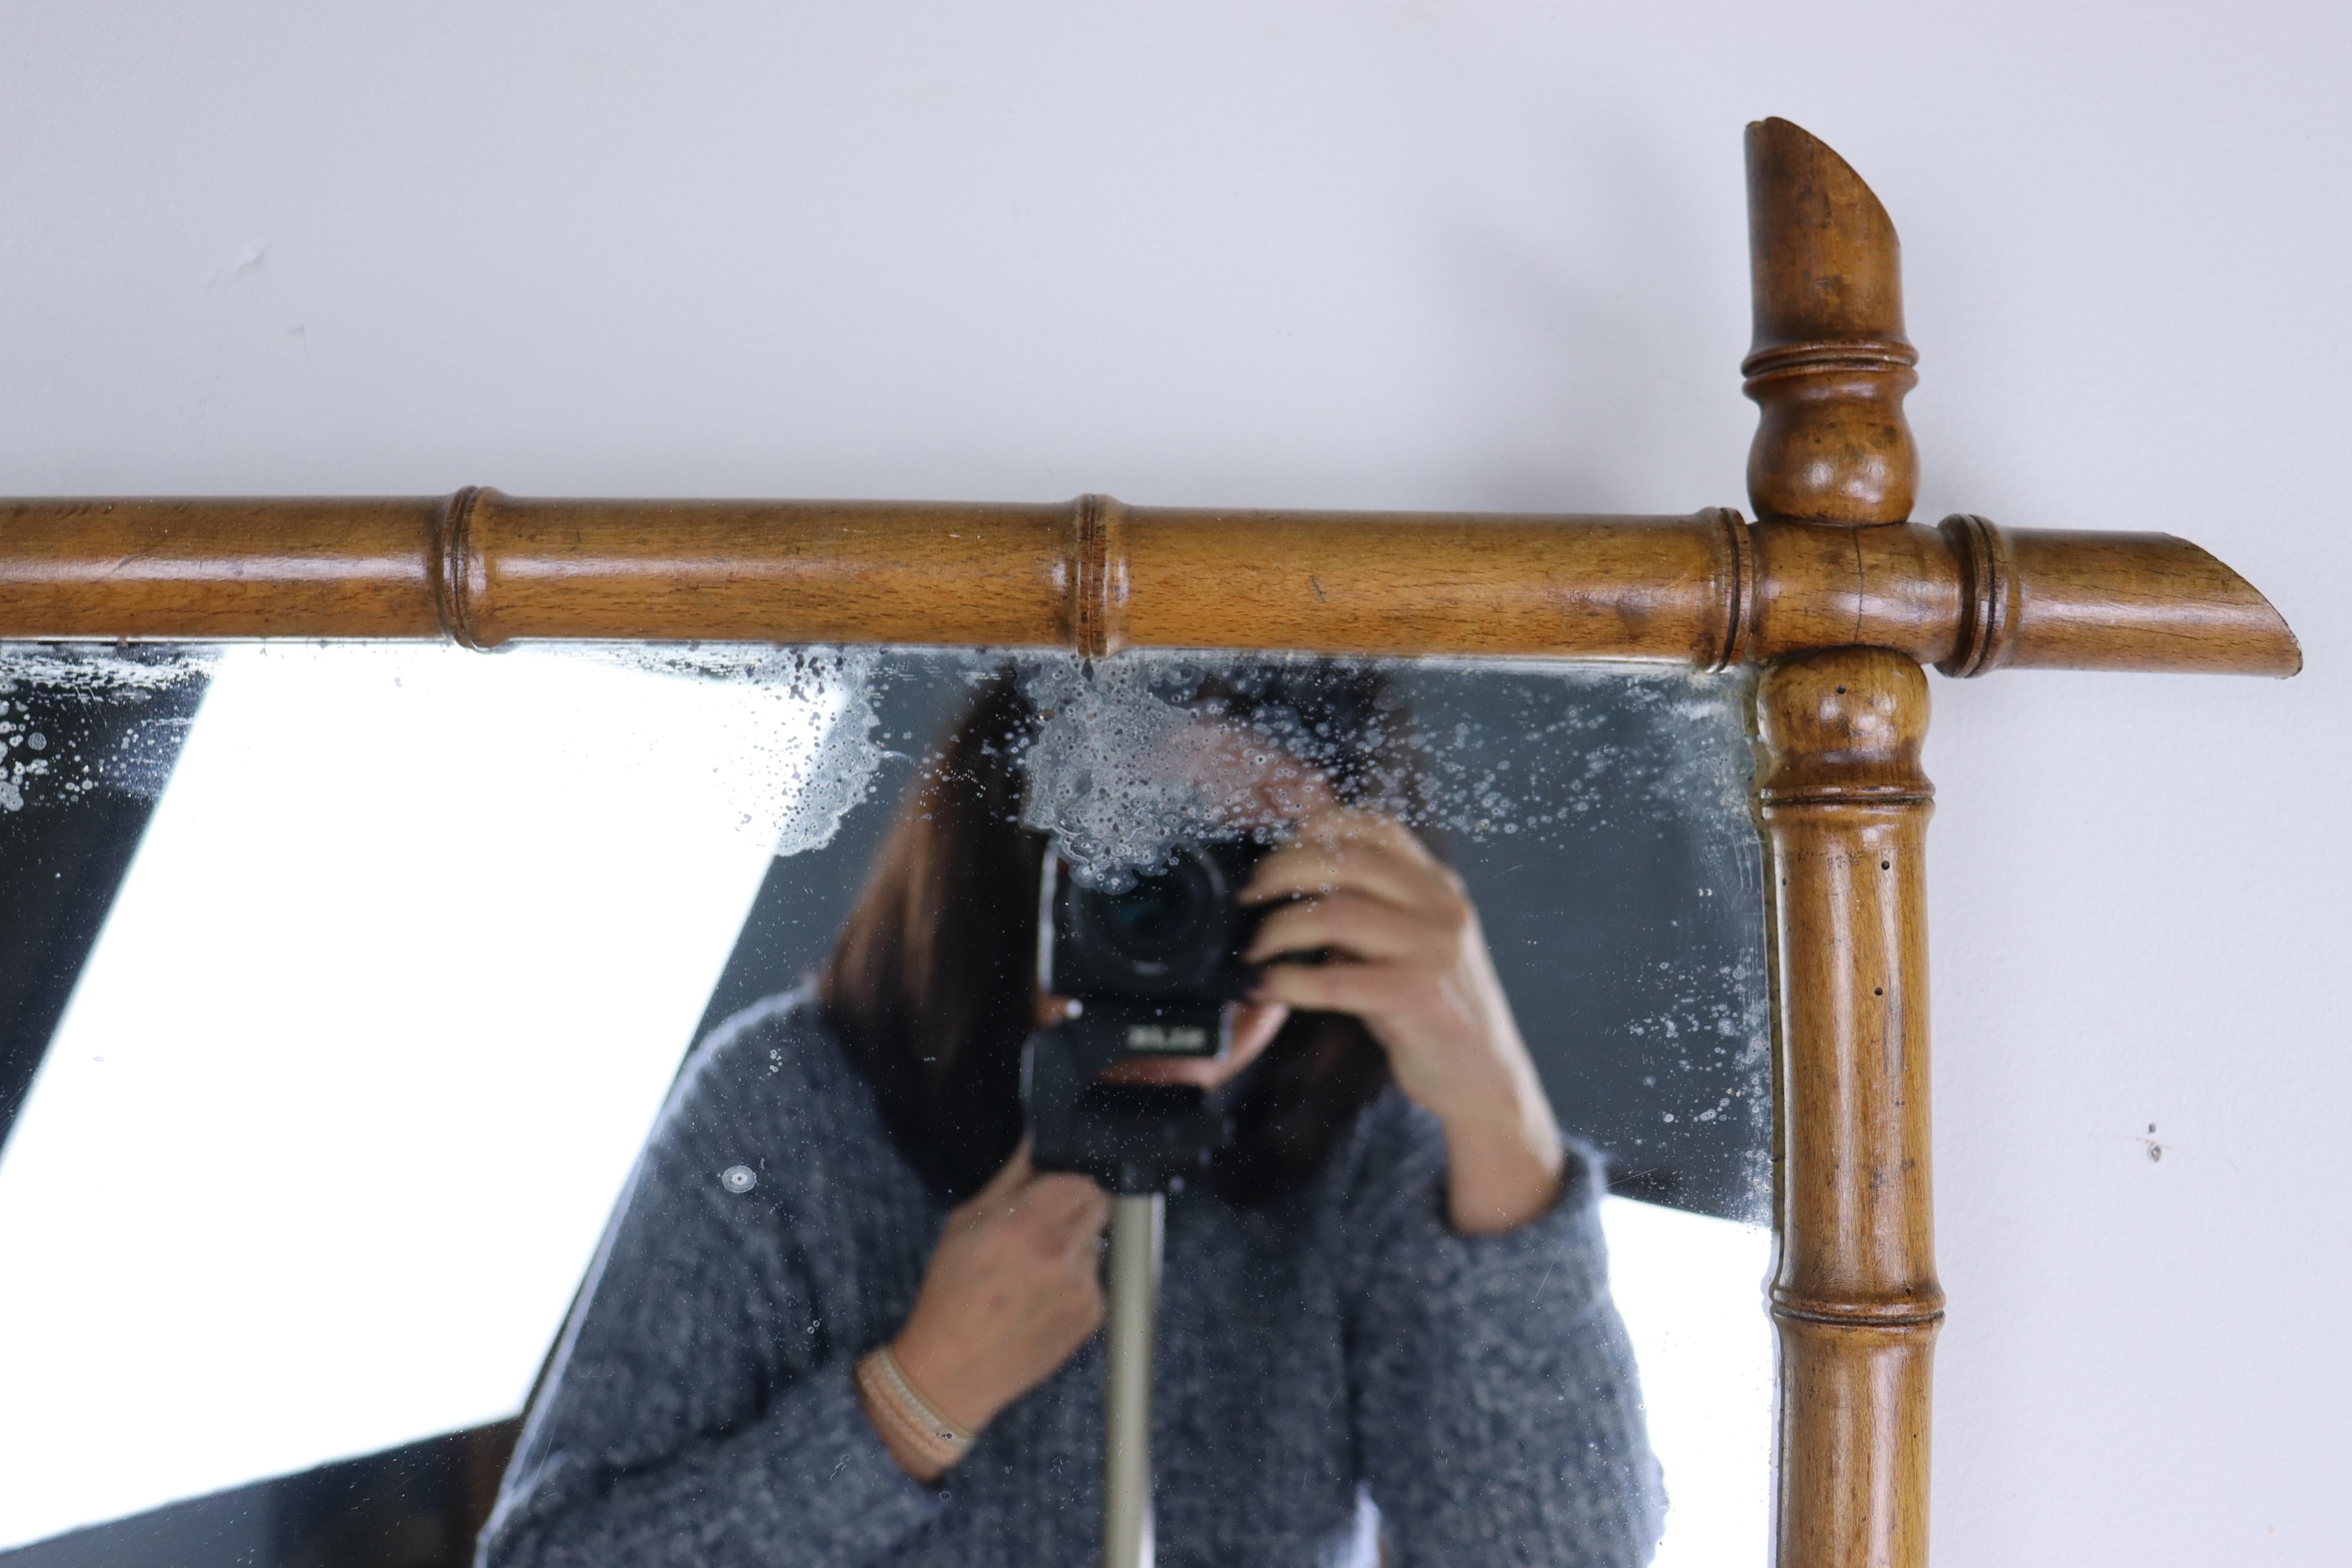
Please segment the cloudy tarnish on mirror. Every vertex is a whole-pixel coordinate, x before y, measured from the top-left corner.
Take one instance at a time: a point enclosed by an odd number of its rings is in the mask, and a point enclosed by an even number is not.
[[[55,1383],[10,1371],[48,1438],[9,1458],[28,1478],[0,1538],[123,1542],[310,1509],[313,1534],[359,1527],[316,1479],[409,1468],[373,1501],[450,1533],[478,1525],[506,1468],[492,1562],[695,1524],[742,1543],[824,1528],[847,1561],[964,1561],[971,1531],[1088,1558],[1101,1526],[1106,1380],[1098,1187],[1016,1146],[1082,1100],[1157,1130],[1170,1109],[1205,1120],[1205,1144],[1166,1172],[1149,1494],[1160,1561],[1420,1549],[1497,1528],[1612,1563],[1712,1561],[1763,1542],[1769,1347],[1754,1294],[1765,1265],[1768,1085],[1759,851],[1749,812],[1744,679],[1572,667],[1135,656],[593,650],[480,659],[451,649],[224,649],[159,798],[0,1166],[0,1237],[37,1287],[11,1292],[9,1343],[47,1343]],[[450,757],[456,742],[500,892],[466,1007],[404,983],[430,956]],[[1058,1108],[1034,1077],[1040,963],[1083,902],[1095,924],[1063,931],[1062,979],[1096,1017],[1206,1016],[1214,1040],[1093,1060]],[[1020,1279],[1022,1226],[1058,1202],[1073,1262],[1030,1289],[1036,1321],[987,1339],[972,1279]],[[222,1308],[124,1354],[89,1297],[145,1299],[158,1266]],[[933,1454],[893,1426],[868,1355],[880,1346],[969,1446]],[[732,1464],[772,1464],[799,1456],[736,1515],[695,1503]],[[93,1376],[153,1412],[139,1444],[88,1426]],[[15,820],[56,831],[89,806],[80,790],[31,791]],[[20,660],[17,700],[30,713],[68,695],[54,666]],[[1464,1182],[1459,1151],[1517,1137],[1520,1154]],[[77,1237],[105,1223],[120,1277],[94,1276]],[[152,704],[125,672],[116,708]]]

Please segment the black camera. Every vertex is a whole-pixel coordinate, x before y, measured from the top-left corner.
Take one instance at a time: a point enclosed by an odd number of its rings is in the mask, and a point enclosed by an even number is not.
[[[1076,1015],[1033,1036],[1024,1060],[1024,1091],[1037,1169],[1082,1171],[1124,1192],[1160,1190],[1174,1178],[1203,1167],[1231,1136],[1221,1097],[1187,1086],[1103,1083],[1098,1075],[1118,1061],[1156,1057],[1217,1058],[1231,1043],[1227,1004],[1247,997],[1257,973],[1244,958],[1262,915],[1238,900],[1265,847],[1249,840],[1180,844],[1156,867],[1117,889],[1087,886],[1056,853],[1047,852],[1041,883],[1038,970],[1039,990],[1076,1002]]]
[[[1255,980],[1255,969],[1242,957],[1257,927],[1259,911],[1243,908],[1238,900],[1265,848],[1253,841],[1243,840],[1180,845],[1169,851],[1162,867],[1138,875],[1118,891],[1079,882],[1058,855],[1047,854],[1041,911],[1040,985],[1045,992],[1078,1001],[1104,1041],[1123,1054],[1216,1055],[1224,1047],[1223,1003],[1245,999]]]

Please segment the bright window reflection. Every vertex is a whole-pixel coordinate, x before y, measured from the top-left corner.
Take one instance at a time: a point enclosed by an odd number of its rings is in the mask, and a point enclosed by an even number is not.
[[[0,1165],[0,1546],[512,1414],[519,1409],[770,860],[781,817],[838,699],[672,676],[581,654],[242,647],[226,653]]]
[[[1666,1532],[1651,1568],[1707,1568],[1766,1561],[1772,1402],[1772,1344],[1761,1291],[1769,1259],[1769,1229],[1613,1196],[1603,1200],[1602,1216],[1610,1250],[1611,1289],[1635,1350],[1653,1448],[1662,1466],[1669,1501]]]

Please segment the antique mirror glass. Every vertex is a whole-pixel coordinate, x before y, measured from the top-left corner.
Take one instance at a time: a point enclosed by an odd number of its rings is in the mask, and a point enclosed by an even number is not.
[[[0,874],[13,914],[0,950],[7,1124],[0,1157],[0,1554],[26,1563],[185,1560],[421,1564],[467,1561],[534,1386],[690,1045],[821,967],[904,805],[975,701],[1013,689],[1041,727],[1003,736],[1029,830],[1057,846],[1067,877],[1114,891],[1160,867],[1185,834],[1256,844],[1286,831],[1283,810],[1219,815],[1192,756],[1208,736],[1223,767],[1338,774],[1329,717],[1285,693],[1338,679],[1370,704],[1344,793],[1359,810],[1398,819],[1462,878],[1545,1092],[1573,1144],[1606,1163],[1607,1285],[1639,1369],[1640,1413],[1670,1500],[1659,1563],[1759,1561],[1764,1550],[1771,1342],[1758,1291],[1769,1258],[1769,1100],[1763,887],[1749,803],[1748,678],[1607,666],[1403,661],[1374,666],[1128,654],[1087,667],[1064,655],[650,646],[523,647],[488,656],[424,645],[241,645],[199,649],[12,648],[0,684]],[[708,1173],[712,1184],[787,1189],[799,1149],[772,1146]],[[1559,1283],[1543,1274],[1497,1318],[1539,1317]],[[1162,1411],[1160,1463],[1181,1467],[1181,1417]],[[1224,1201],[1198,1181],[1171,1199],[1171,1237],[1184,1205]]]

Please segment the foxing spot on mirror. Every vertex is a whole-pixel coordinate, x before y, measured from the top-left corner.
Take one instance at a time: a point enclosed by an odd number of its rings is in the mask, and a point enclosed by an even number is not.
[[[699,1531],[836,1532],[824,1561],[968,1561],[985,1539],[1033,1561],[1092,1560],[1102,1515],[1106,1338],[1085,1310],[1017,1352],[1021,1386],[964,1375],[940,1334],[908,1348],[911,1388],[982,1415],[940,1438],[890,1435],[867,1352],[903,1338],[978,1192],[1069,1201],[1091,1282],[1100,1215],[1077,1175],[1003,1174],[1031,1117],[1020,1074],[1038,1019],[1045,861],[1115,927],[1097,967],[1192,929],[1193,906],[1159,897],[1189,857],[1232,874],[1211,903],[1251,931],[1299,922],[1276,982],[1377,1016],[1217,998],[1214,1051],[1111,1069],[1129,1089],[1192,1088],[1234,1128],[1166,1183],[1150,1421],[1153,1531],[1163,1563],[1429,1549],[1496,1530],[1528,1559],[1696,1563],[1756,1557],[1765,1535],[1770,1340],[1755,1292],[1767,1263],[1769,1082],[1760,857],[1750,812],[1746,679],[1598,666],[1216,657],[657,647],[511,650],[265,644],[166,653],[16,649],[8,668],[13,806],[0,819],[12,906],[38,912],[9,940],[12,1081],[30,1086],[0,1158],[0,1247],[26,1283],[1,1307],[19,1410],[1,1541],[28,1564],[109,1545],[123,1562],[197,1531],[283,1562],[338,1542],[463,1537],[504,1493],[491,1560],[534,1561],[551,1540],[626,1542],[756,1466],[758,1507],[692,1506]],[[1459,1197],[1448,1122],[1497,1108],[1496,1079],[1433,1076],[1402,1013],[1346,992],[1452,889],[1450,866],[1493,972],[1507,1014],[1467,1042],[1524,1064],[1565,1140],[1548,1179]],[[1118,977],[1097,974],[1078,1021],[1119,1017]],[[924,904],[941,850],[976,861]],[[940,1041],[976,1046],[929,1077]]]

